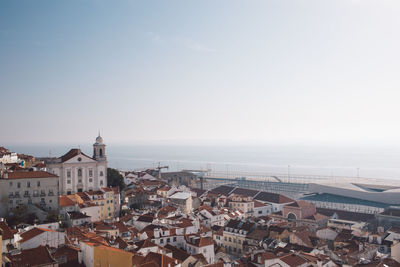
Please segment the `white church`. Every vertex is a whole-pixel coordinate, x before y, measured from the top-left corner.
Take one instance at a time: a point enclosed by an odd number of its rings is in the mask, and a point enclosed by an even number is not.
[[[80,149],[74,148],[59,158],[53,158],[45,160],[49,172],[53,173],[59,176],[59,190],[60,194],[73,194],[78,192],[91,191],[95,191],[107,186],[107,168],[106,147],[100,134],[93,145],[93,156],[91,157],[83,153]]]

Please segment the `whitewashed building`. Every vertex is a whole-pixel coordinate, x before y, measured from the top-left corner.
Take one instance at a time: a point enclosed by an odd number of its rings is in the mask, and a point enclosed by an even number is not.
[[[96,137],[96,141],[93,145],[93,157],[88,156],[79,149],[76,148],[72,149],[64,155],[58,158],[49,158],[45,159],[49,172],[59,176],[59,188],[60,194],[73,194],[77,192],[92,191],[98,190],[104,187],[107,187],[107,161],[105,149],[105,145],[101,136]]]
[[[15,238],[18,248],[23,250],[35,248],[39,246],[48,246],[53,248],[57,248],[61,245],[65,244],[65,233],[49,229],[35,227],[34,228],[22,233],[16,234]]]

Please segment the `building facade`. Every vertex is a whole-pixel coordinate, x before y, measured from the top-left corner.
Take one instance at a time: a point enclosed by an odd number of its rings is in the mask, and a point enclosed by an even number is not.
[[[99,135],[96,139],[96,141],[93,145],[93,157],[90,157],[82,152],[80,149],[72,149],[64,155],[58,158],[51,158],[45,159],[49,171],[60,177],[59,188],[60,194],[73,194],[78,192],[91,191],[95,191],[107,186],[107,161],[105,147],[102,137]]]
[[[0,180],[0,194],[2,207],[0,211],[1,216],[4,216],[9,211],[23,205],[25,206],[34,205],[46,211],[58,210],[58,189],[59,177],[51,173],[43,171],[19,171],[17,172],[11,172],[3,174]]]

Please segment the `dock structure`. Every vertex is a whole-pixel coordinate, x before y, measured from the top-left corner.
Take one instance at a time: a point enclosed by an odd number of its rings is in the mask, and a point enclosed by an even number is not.
[[[396,207],[400,208],[400,181],[370,178],[352,177],[334,177],[310,175],[281,174],[245,173],[235,173],[213,172],[208,172],[200,175],[194,184],[196,187],[208,190],[224,185],[234,187],[281,194],[297,200],[302,199],[312,202],[319,208],[334,208],[342,210],[359,212],[364,213],[379,213],[391,207]]]

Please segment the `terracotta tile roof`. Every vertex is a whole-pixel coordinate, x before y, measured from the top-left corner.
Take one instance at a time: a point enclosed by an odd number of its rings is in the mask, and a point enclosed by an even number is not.
[[[207,210],[210,214],[214,216],[216,215],[212,208],[213,207],[211,207],[207,205],[203,205],[198,208],[199,211],[203,210]]]
[[[219,261],[219,262],[206,265],[203,266],[205,267],[224,267],[224,263],[223,261]]]
[[[1,221],[0,224],[0,228],[2,231],[2,239],[5,240],[13,239],[14,238],[14,234],[18,232],[17,230],[10,228],[6,222],[5,221]]]
[[[183,218],[176,224],[178,227],[185,228],[193,226],[193,224],[191,220],[186,218]]]
[[[153,222],[154,218],[153,216],[147,215],[142,215],[136,220],[138,221],[150,223]]]
[[[68,212],[70,219],[74,220],[77,219],[82,219],[89,218],[91,217],[80,212]]]
[[[92,158],[86,155],[87,154],[82,153],[80,149],[73,148],[75,149],[72,149],[62,156],[60,158],[62,162],[68,161],[70,159],[80,154],[81,154],[89,158]]]
[[[144,239],[146,240],[142,240],[134,243],[134,244],[137,248],[136,249],[137,251],[143,248],[154,247],[158,246],[152,242],[151,241],[150,239]]]
[[[268,205],[256,200],[254,202],[254,208],[263,207],[268,206]]]
[[[43,246],[39,246],[39,247],[31,249],[23,250],[18,254],[13,255],[9,254],[8,253],[6,257],[10,260],[13,267],[34,267],[39,266],[52,265],[57,263],[53,257],[51,255],[47,248]]]
[[[294,200],[287,197],[283,195],[279,194],[272,193],[266,192],[261,192],[255,196],[254,199],[257,200],[274,203],[279,204],[283,204],[287,203],[294,202]]]
[[[6,179],[17,179],[36,178],[58,178],[58,176],[54,174],[44,171],[18,171],[14,172],[11,172],[7,173],[8,178],[3,178]]]
[[[160,218],[164,218],[168,216],[170,212],[171,213],[177,211],[177,208],[173,206],[167,206],[163,207],[158,211],[157,216]]]
[[[308,262],[307,260],[297,255],[293,254],[289,254],[282,257],[279,259],[290,266],[299,266]]]
[[[66,196],[65,195],[61,195],[59,198],[59,206],[62,207],[74,206],[75,204],[75,202],[73,200]]]
[[[255,223],[250,222],[246,221],[237,220],[233,219],[231,219],[226,226],[226,227],[236,229],[248,231],[252,230],[255,226]]]
[[[118,248],[121,249],[125,249],[130,246],[129,245],[125,240],[124,240],[120,237],[118,236],[115,240],[114,242],[118,244]]]
[[[187,243],[197,247],[202,247],[207,246],[215,244],[214,243],[212,239],[213,238],[207,237],[202,237],[195,235],[185,235],[185,239]]]
[[[113,192],[114,190],[112,188],[104,187],[101,189],[105,192]]]
[[[243,196],[245,196],[249,197],[249,196],[253,197],[260,191],[250,189],[240,188],[238,187],[234,189],[231,193],[231,194],[235,194]]]
[[[173,258],[177,259],[183,262],[191,255],[187,253],[187,252],[183,250],[171,245],[172,244],[168,244],[164,247],[172,251]]]
[[[175,266],[180,263],[181,263],[181,261],[177,259],[175,259],[165,255],[152,252],[149,252],[143,260],[140,266],[152,266],[154,265],[142,265],[145,264],[157,264],[153,266],[165,267],[171,267]]]
[[[300,208],[313,206],[315,205],[311,203],[303,200],[300,200],[296,201],[292,203],[287,205],[287,206],[294,207],[298,207]]]
[[[22,239],[18,242],[23,243],[45,232],[57,232],[55,231],[50,229],[40,228],[36,228],[36,227],[23,233],[20,236]]]
[[[268,251],[264,251],[264,252],[257,253],[254,255],[254,259],[253,262],[264,265],[265,260],[268,260],[278,258],[274,253]]]
[[[83,265],[79,265],[78,252],[79,254],[80,249],[72,246],[66,245],[65,245],[58,248],[57,249],[52,255],[55,259],[56,261],[61,262],[59,266],[64,267],[74,266],[73,267],[77,266],[81,266],[83,267]]]

